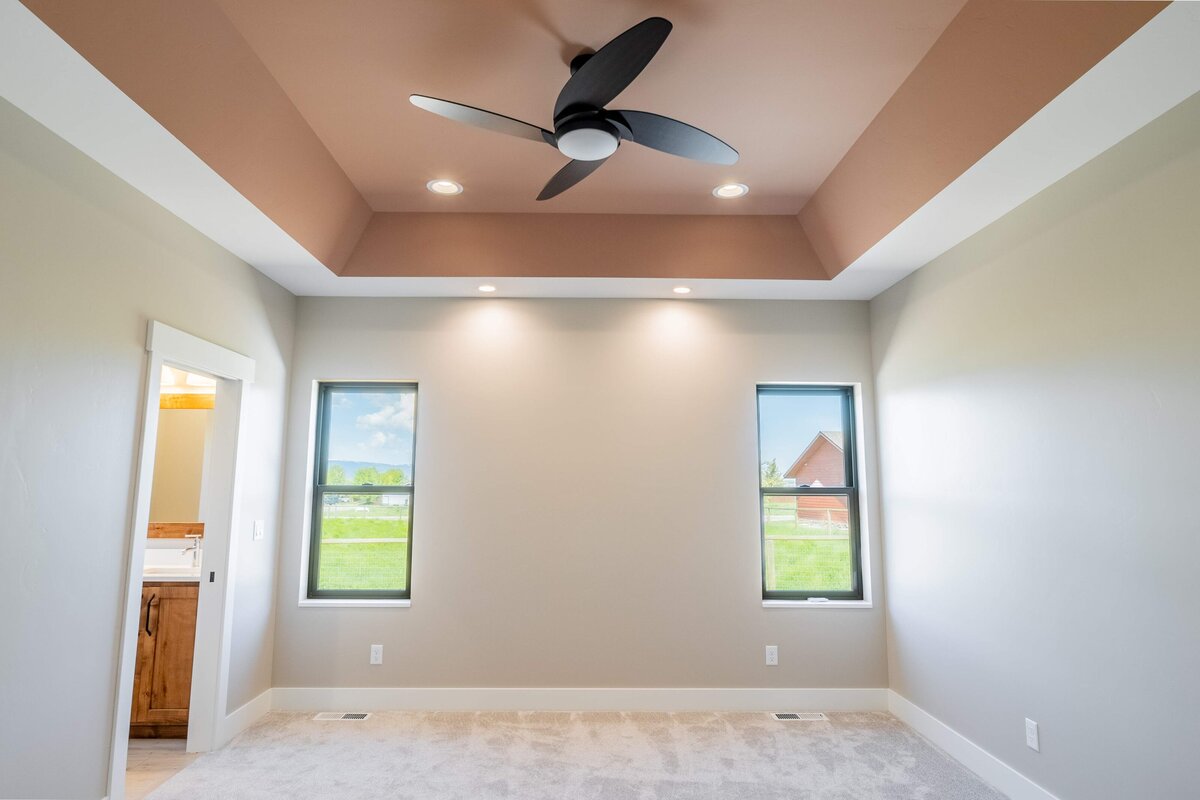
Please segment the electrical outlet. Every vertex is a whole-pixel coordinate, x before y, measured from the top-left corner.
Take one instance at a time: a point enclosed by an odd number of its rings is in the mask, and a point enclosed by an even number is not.
[[[765,649],[765,664],[768,666],[777,666],[779,663],[778,650],[778,646],[774,645],[767,645]]]
[[[265,520],[256,520],[253,522],[252,537],[253,540],[261,540],[264,538],[265,526]]]
[[[372,644],[370,648],[370,665],[381,665],[383,662],[383,644]]]
[[[1025,738],[1027,746],[1036,752],[1040,752],[1040,740],[1038,723],[1027,718],[1025,720]]]

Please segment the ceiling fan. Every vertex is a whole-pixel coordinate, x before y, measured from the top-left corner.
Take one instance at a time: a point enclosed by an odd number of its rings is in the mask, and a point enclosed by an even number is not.
[[[536,199],[540,201],[555,197],[587,177],[615,153],[622,139],[656,150],[699,161],[728,165],[738,161],[738,152],[715,136],[678,120],[643,111],[608,110],[603,107],[628,86],[651,61],[673,28],[667,19],[651,17],[624,32],[596,52],[581,52],[570,62],[571,75],[558,96],[553,113],[554,131],[485,110],[424,95],[411,94],[409,101],[420,108],[466,124],[551,145],[572,160],[551,178]]]

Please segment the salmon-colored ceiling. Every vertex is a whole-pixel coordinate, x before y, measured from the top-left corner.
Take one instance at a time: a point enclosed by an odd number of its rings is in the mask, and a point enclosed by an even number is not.
[[[375,211],[565,212],[688,214],[721,213],[796,214],[912,70],[963,5],[964,0],[607,0],[217,0],[219,4]],[[422,93],[474,105],[550,128],[554,100],[570,73],[566,62],[583,48],[596,48],[640,20],[656,14],[674,22],[672,35],[644,72],[610,107],[648,110],[690,122],[731,143],[742,155],[733,167],[697,163],[626,144],[602,169],[562,196],[540,204],[533,198],[566,158],[545,145],[462,126],[417,109],[406,101],[409,93]],[[447,176],[465,185],[465,194],[451,199],[433,196],[424,188],[427,180]],[[736,203],[713,198],[711,188],[725,180],[749,184],[752,193]]]
[[[1161,10],[1164,2],[1043,2],[1039,0],[678,0],[299,0],[22,0],[39,18],[292,239],[336,274],[351,276],[600,276],[828,280],[881,240]],[[626,144],[601,170],[564,195],[540,205],[531,199],[565,159],[549,146],[458,125],[409,105],[413,91],[439,96],[546,125],[571,56],[656,13],[672,19],[676,29],[645,73],[609,107],[638,108],[680,118],[730,141],[743,156],[732,168],[696,163]],[[726,179],[749,183],[751,195],[733,202],[714,199],[710,188]],[[423,187],[433,177],[452,177],[467,186],[461,197],[436,197]]]

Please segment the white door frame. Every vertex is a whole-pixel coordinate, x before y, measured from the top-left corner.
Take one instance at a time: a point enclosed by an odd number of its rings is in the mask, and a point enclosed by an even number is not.
[[[148,365],[145,378],[141,439],[135,477],[134,510],[129,535],[126,591],[113,715],[108,800],[123,800],[132,696],[141,605],[143,567],[155,457],[162,366],[169,365],[217,378],[217,391],[210,448],[212,469],[205,490],[207,508],[189,716],[187,751],[206,751],[220,745],[228,697],[229,646],[231,630],[236,541],[239,454],[238,445],[245,385],[254,379],[255,361],[245,356],[156,321],[149,321],[147,336]]]

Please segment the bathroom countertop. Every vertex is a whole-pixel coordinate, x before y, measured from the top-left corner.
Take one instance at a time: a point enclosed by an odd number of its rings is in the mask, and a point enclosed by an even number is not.
[[[200,569],[190,569],[151,567],[143,570],[143,582],[200,582]]]

